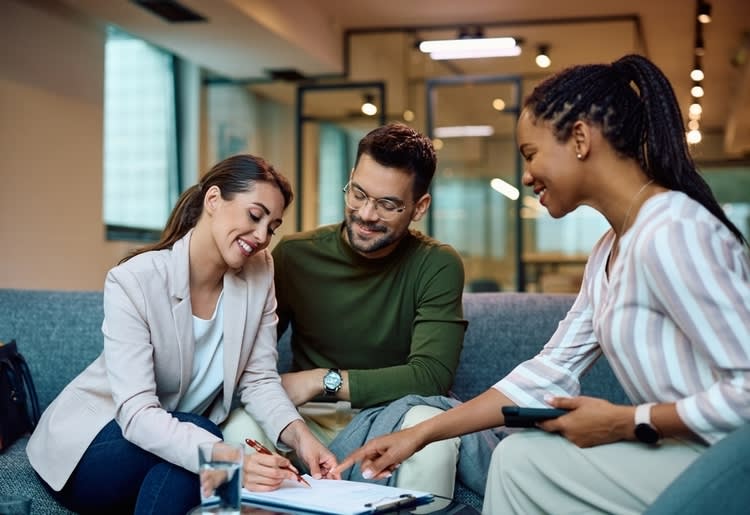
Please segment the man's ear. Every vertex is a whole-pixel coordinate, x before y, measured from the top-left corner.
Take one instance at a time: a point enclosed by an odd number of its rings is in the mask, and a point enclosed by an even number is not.
[[[412,216],[412,221],[419,221],[424,216],[428,209],[430,205],[431,201],[431,195],[428,193],[426,193],[416,201],[414,214]]]
[[[575,148],[576,157],[580,160],[585,160],[589,155],[591,148],[591,129],[588,124],[580,120],[579,120],[574,123],[572,130],[572,136]]]
[[[221,199],[221,192],[219,187],[213,184],[207,191],[204,197],[204,210],[207,214],[212,215],[216,210]]]

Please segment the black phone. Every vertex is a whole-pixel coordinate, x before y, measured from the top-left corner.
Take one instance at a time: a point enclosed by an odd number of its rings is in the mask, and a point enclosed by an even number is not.
[[[554,408],[531,408],[515,406],[505,406],[501,408],[505,419],[505,426],[510,427],[535,427],[535,423],[559,417],[567,413],[569,410]]]

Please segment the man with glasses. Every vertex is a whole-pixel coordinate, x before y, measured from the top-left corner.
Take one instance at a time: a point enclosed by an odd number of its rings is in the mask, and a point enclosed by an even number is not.
[[[395,428],[411,426],[440,412],[430,401],[447,394],[453,381],[462,346],[466,323],[462,314],[463,267],[461,259],[453,249],[408,227],[423,218],[432,200],[428,191],[437,163],[431,140],[403,124],[390,124],[371,131],[360,141],[354,168],[344,189],[345,221],[283,238],[273,250],[280,336],[290,322],[292,331],[293,372],[282,375],[283,385],[314,433],[336,453],[339,432],[349,441],[366,424],[375,427],[382,417],[393,417]],[[394,478],[396,486],[422,490],[448,497],[453,495],[459,439],[433,443],[402,464]],[[238,412],[224,429],[226,439],[248,432],[249,416]],[[411,399],[401,407],[380,410],[403,398]]]

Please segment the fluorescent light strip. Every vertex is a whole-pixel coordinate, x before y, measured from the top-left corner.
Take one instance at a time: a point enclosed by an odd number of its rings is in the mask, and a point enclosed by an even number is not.
[[[508,198],[512,200],[516,200],[519,198],[520,194],[519,190],[515,187],[507,182],[501,179],[497,178],[493,178],[490,182],[491,187],[495,190]]]
[[[438,127],[434,129],[434,137],[441,138],[472,137],[484,137],[494,135],[494,127],[487,125],[476,125],[474,126],[452,126]]]
[[[446,40],[438,40],[424,41],[420,43],[419,48],[423,53],[429,53],[447,51],[457,51],[461,50],[468,51],[473,50],[477,51],[503,48],[507,49],[516,47],[516,42],[514,38],[510,37],[500,37],[498,38],[470,38]]]
[[[506,48],[467,50],[454,50],[436,51],[429,54],[432,59],[436,60],[465,59],[476,58],[503,57],[512,57],[520,55],[522,51],[520,46],[515,46],[517,47]]]

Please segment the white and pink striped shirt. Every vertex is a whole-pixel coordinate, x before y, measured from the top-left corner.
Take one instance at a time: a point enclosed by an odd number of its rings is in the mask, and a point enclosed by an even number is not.
[[[700,204],[681,192],[670,191],[652,197],[643,205],[634,223],[621,240],[618,258],[608,279],[604,268],[616,235],[609,230],[595,246],[586,266],[583,284],[574,304],[549,341],[537,356],[521,364],[493,386],[520,405],[544,406],[543,395],[574,396],[580,393],[579,379],[603,352],[632,403],[675,402],[680,416],[689,428],[708,443],[715,443],[735,428],[750,421],[750,257],[747,250],[725,226]]]

